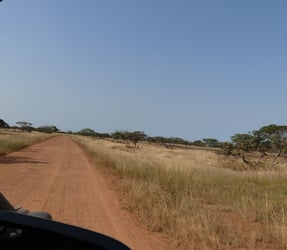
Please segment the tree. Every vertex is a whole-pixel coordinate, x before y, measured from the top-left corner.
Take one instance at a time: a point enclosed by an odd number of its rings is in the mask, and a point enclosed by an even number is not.
[[[202,147],[206,146],[206,143],[201,140],[196,140],[192,142],[192,145],[200,147]]]
[[[23,121],[19,121],[15,123],[19,126],[20,126],[20,129],[24,131],[30,132],[34,130],[33,126],[32,128],[32,123]]]
[[[188,145],[190,144],[189,141],[183,139],[179,137],[171,137],[167,139],[169,143],[178,144],[184,145]]]
[[[256,166],[258,166],[262,159],[269,153],[273,153],[275,154],[272,160],[271,165],[273,167],[277,164],[277,160],[283,153],[287,153],[287,125],[278,125],[272,124],[265,126],[261,127],[259,130],[255,130],[247,134],[236,134],[231,137],[232,143],[228,143],[223,146],[224,152],[227,154],[237,155],[241,157],[244,162]],[[260,153],[258,158],[257,158],[256,162],[252,162],[246,158],[246,153],[255,152],[255,151]]]
[[[160,136],[155,136],[157,137],[152,137],[152,141],[160,144],[164,144],[167,143],[167,138]]]
[[[36,129],[37,131],[47,133],[54,133],[59,131],[59,130],[56,126],[50,125],[44,125],[46,126],[41,126]]]
[[[97,136],[101,138],[111,138],[111,135],[108,133],[97,133]]]
[[[136,147],[138,142],[140,141],[144,141],[147,136],[143,131],[133,131],[135,132],[130,132],[127,134],[127,138],[134,143],[135,147]]]
[[[32,123],[23,121],[19,121],[15,123],[21,127],[30,126],[32,126]]]
[[[87,128],[85,128],[81,130],[77,133],[80,135],[89,136],[95,136],[96,134],[96,133],[93,129]]]
[[[205,146],[212,147],[218,147],[219,145],[219,141],[217,139],[209,138],[204,138],[203,140],[202,138],[203,142],[207,145]]]
[[[233,141],[233,152],[237,155],[241,157],[244,163],[249,163],[249,162],[246,158],[246,153],[249,152],[253,151],[255,149],[254,146],[254,136],[251,134],[243,134],[237,133],[231,137],[232,143]],[[225,145],[227,148],[231,146],[229,145]]]
[[[115,132],[111,134],[111,137],[115,140],[122,140],[125,144],[126,142],[126,141],[128,138],[128,133],[130,132],[126,131],[115,131]]]
[[[7,124],[3,119],[2,119],[0,119],[0,128],[9,128],[8,122]]]
[[[262,127],[258,131],[254,131],[254,134],[256,138],[259,150],[264,153],[268,151],[271,152],[275,153],[275,155],[272,161],[271,166],[275,166],[276,165],[276,161],[278,158],[282,153],[286,153],[287,149],[287,126],[285,125],[278,125],[273,124]]]
[[[222,145],[222,147],[224,154],[229,155],[233,155],[234,153],[234,147],[233,143],[229,142],[224,142]]]

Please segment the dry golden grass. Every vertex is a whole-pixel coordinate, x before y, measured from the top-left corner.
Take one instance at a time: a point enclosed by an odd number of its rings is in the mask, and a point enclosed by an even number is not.
[[[50,134],[46,134],[35,132],[28,133],[20,132],[15,132],[7,130],[0,130],[0,155],[7,154],[21,149],[28,146],[46,139],[50,137],[51,136]]]
[[[95,141],[91,139],[87,140],[84,138],[81,139],[85,139],[85,144],[91,146],[95,144],[99,147],[103,147],[105,152],[125,157],[139,161],[149,162],[153,164],[167,168],[178,169],[182,169],[182,170],[201,167],[215,167],[219,166],[219,155],[215,152],[202,149],[194,149],[194,150],[178,148],[167,148],[156,144],[140,143],[138,148],[124,144],[111,141],[107,140],[97,140]]]
[[[225,158],[213,151],[194,149],[168,149],[155,145],[141,144],[139,149],[134,148],[107,140],[97,140],[81,137],[74,138],[83,145],[89,152],[94,160],[114,174],[121,175],[120,184],[123,195],[123,204],[125,208],[135,213],[144,224],[148,225],[150,229],[168,234],[174,239],[174,249],[286,249],[287,245],[285,215],[287,211],[287,203],[286,199],[287,189],[287,174],[282,170],[272,171],[268,170],[260,171],[235,171],[233,164],[242,164],[231,158]]]

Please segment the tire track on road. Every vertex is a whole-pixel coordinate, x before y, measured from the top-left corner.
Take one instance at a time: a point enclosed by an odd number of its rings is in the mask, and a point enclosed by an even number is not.
[[[108,235],[117,239],[128,245],[133,249],[142,250],[153,250],[168,249],[160,234],[150,232],[134,218],[134,216],[121,209],[118,195],[109,185],[105,178],[88,159],[80,147],[67,136],[57,136],[18,152],[13,153],[7,156],[12,161],[8,163],[0,159],[0,191],[14,204],[20,205],[32,211],[46,211],[52,214],[54,220],[82,227]],[[19,159],[27,159],[22,161]]]

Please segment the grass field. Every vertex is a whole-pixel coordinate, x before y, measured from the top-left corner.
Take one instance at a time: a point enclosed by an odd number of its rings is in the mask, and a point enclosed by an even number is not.
[[[0,131],[0,155],[4,155],[19,150],[28,146],[46,139],[51,136],[50,134],[46,134],[35,132],[28,133],[20,132],[14,132],[3,129],[1,130]]]
[[[104,140],[95,140],[77,136],[77,141],[84,145],[95,162],[104,167],[108,172],[118,176],[123,198],[123,206],[137,215],[143,223],[149,226],[150,230],[166,233],[173,239],[174,248],[183,249],[287,249],[287,232],[285,215],[287,211],[287,175],[283,167],[275,170],[249,171],[235,171],[231,159],[225,159],[214,151],[195,149],[168,149],[155,145],[141,144],[139,150],[122,144]],[[235,160],[233,164],[240,164]],[[231,164],[229,169],[226,163]]]

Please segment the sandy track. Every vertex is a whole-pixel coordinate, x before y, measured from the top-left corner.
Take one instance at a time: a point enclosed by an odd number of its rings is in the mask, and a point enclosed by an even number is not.
[[[113,237],[123,242],[132,248],[140,250],[167,249],[163,239],[159,234],[149,232],[128,213],[120,208],[119,198],[103,175],[89,161],[81,149],[68,136],[58,136],[41,143],[32,146],[4,157],[0,157],[0,191],[15,205],[20,205],[32,211],[47,211],[52,214],[54,220],[90,229]]]

